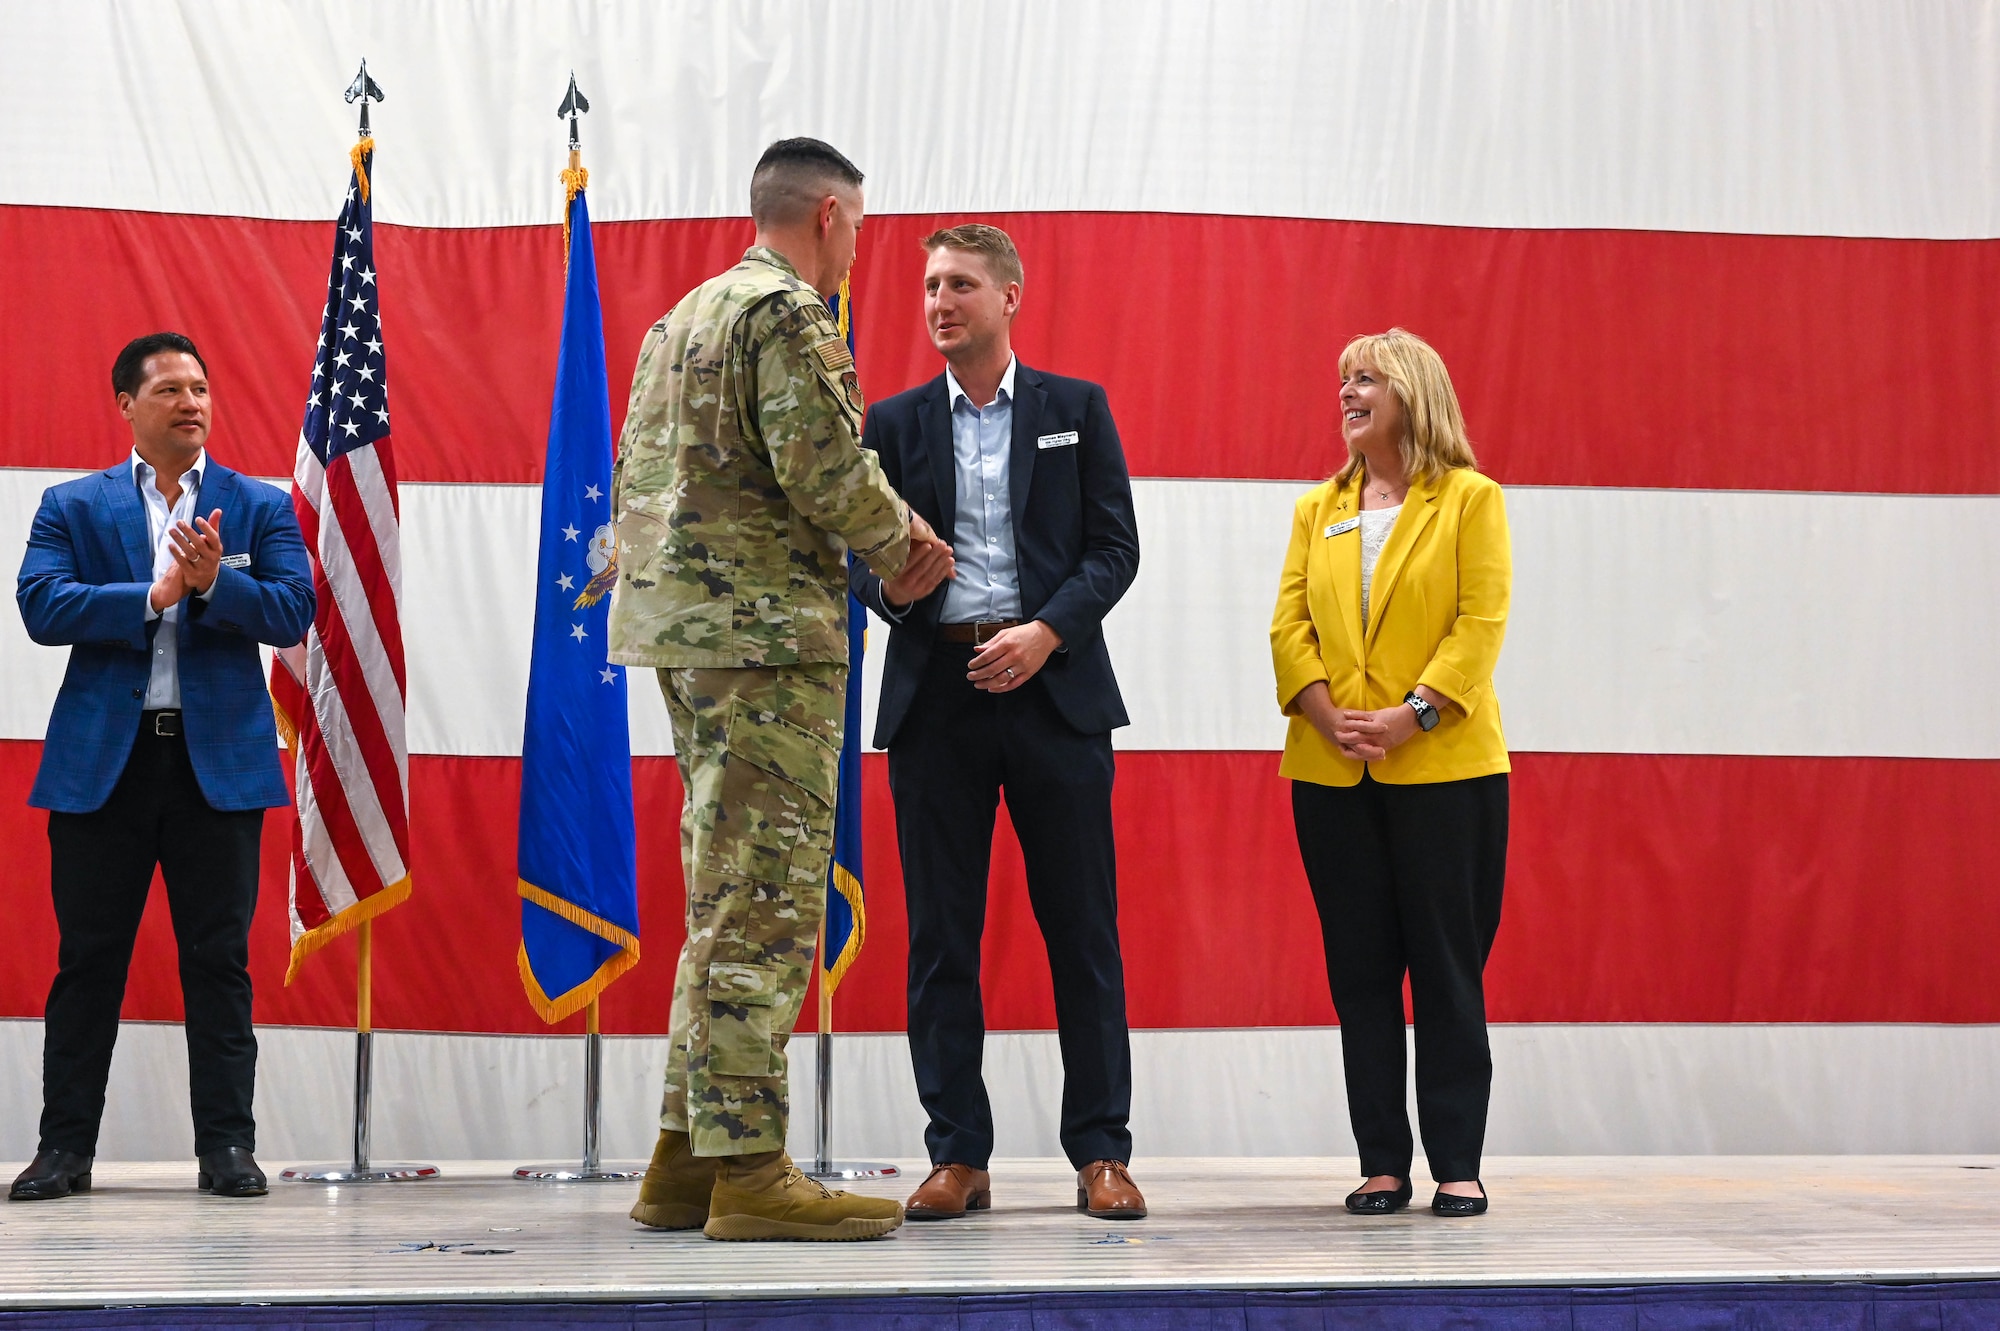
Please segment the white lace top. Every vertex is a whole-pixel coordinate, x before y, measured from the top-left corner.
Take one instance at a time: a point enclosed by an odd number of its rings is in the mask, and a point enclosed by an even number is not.
[[[1368,622],[1370,590],[1374,570],[1403,505],[1399,504],[1393,507],[1359,512],[1361,549],[1361,623],[1365,632]]]

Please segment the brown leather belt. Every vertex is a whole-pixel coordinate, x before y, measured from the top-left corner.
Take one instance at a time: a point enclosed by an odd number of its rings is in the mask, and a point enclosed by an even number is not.
[[[999,620],[965,623],[946,623],[938,625],[937,640],[946,643],[982,646],[1002,631],[1018,626],[1024,621],[1016,620]]]

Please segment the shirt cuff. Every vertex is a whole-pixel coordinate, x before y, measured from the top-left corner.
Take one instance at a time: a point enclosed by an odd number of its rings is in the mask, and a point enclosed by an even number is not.
[[[893,624],[903,623],[914,608],[914,604],[907,606],[900,610],[894,609],[885,592],[878,592],[878,610],[884,618]]]

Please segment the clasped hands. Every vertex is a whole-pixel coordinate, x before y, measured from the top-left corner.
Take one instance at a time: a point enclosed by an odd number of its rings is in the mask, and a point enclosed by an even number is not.
[[[1345,757],[1364,762],[1381,760],[1392,749],[1421,732],[1414,709],[1406,703],[1371,711],[1336,707],[1325,681],[1316,681],[1302,690],[1297,699],[1303,716]],[[1444,711],[1449,705],[1444,697],[1421,685],[1414,691],[1432,706]]]
[[[1059,634],[1045,622],[1038,620],[1001,631],[986,642],[968,664],[968,679],[983,692],[1008,692],[1020,687],[1036,674],[1063,642]],[[898,609],[905,608],[931,594],[955,575],[954,553],[921,516],[910,513],[911,551],[901,572],[881,584],[885,601]]]
[[[172,524],[168,531],[169,549],[173,562],[151,587],[149,602],[156,614],[180,601],[191,592],[198,595],[208,593],[218,575],[223,555],[223,546],[220,528],[222,513],[218,507],[206,519],[197,517],[192,527],[183,521]]]

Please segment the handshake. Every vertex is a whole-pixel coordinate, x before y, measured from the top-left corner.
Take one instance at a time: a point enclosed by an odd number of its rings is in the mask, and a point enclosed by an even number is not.
[[[882,592],[887,602],[900,611],[929,595],[939,586],[951,580],[955,573],[953,550],[920,515],[911,510],[909,517],[911,536],[910,553],[902,570],[893,578],[883,580]]]

